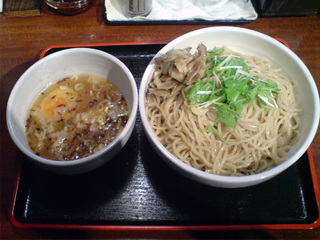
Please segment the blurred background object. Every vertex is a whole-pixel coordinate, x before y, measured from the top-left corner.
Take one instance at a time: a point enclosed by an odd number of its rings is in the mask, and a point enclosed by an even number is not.
[[[318,0],[253,0],[252,2],[255,7],[255,8],[259,15],[259,17],[273,17],[280,16],[278,17],[287,16],[302,16],[311,15],[319,13],[320,9],[320,1]]]
[[[151,12],[152,8],[152,1],[154,0],[122,0],[121,4],[124,9],[126,15],[130,16],[129,17],[142,15],[140,16],[146,16]]]
[[[26,1],[22,0],[0,0],[1,1],[0,5],[2,5],[3,14],[7,17],[23,17],[40,16],[41,1],[39,0],[30,0]]]
[[[56,10],[56,11],[66,15],[73,15],[78,14],[88,9],[92,4],[94,0],[44,0],[45,3],[52,8]]]

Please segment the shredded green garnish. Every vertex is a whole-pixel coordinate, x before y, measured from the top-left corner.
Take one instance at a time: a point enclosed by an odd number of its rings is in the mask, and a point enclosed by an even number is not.
[[[207,107],[211,106],[217,110],[217,116],[216,121],[224,123],[229,127],[235,128],[242,111],[244,105],[254,101],[258,100],[261,108],[272,108],[277,109],[277,105],[275,101],[275,97],[280,91],[276,83],[267,82],[256,76],[252,75],[243,59],[232,55],[224,56],[220,55],[224,52],[224,48],[216,48],[211,51],[208,51],[206,62],[207,62],[207,66],[204,78],[196,82],[186,96],[187,98],[196,102],[191,104],[190,106]],[[205,131],[215,132],[213,127]]]
[[[208,129],[203,129],[204,131],[213,133],[219,137],[223,142],[226,142],[226,140],[220,133],[220,132],[211,125],[210,125],[206,128]]]

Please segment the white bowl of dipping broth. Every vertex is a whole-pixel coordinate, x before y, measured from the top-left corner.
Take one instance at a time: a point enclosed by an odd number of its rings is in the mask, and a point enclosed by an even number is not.
[[[7,124],[9,132],[14,142],[21,151],[33,162],[43,168],[54,173],[69,174],[78,174],[90,171],[104,164],[115,156],[127,142],[131,134],[135,124],[138,102],[138,93],[136,83],[129,69],[117,58],[103,51],[87,48],[75,48],[60,51],[52,54],[41,59],[29,68],[19,79],[12,90],[7,105]],[[48,159],[37,155],[31,150],[26,138],[26,123],[31,106],[36,97],[45,89],[59,81],[67,77],[81,74],[95,75],[106,79],[112,82],[120,91],[126,100],[128,109],[128,115],[127,122],[123,128],[113,140],[106,146],[88,156],[68,161],[65,160],[61,161]]]
[[[305,65],[298,56],[283,44],[271,37],[258,32],[238,27],[210,27],[190,32],[175,39],[169,43],[159,51],[156,57],[163,55],[174,49],[183,49],[188,47],[192,47],[191,52],[195,52],[198,44],[202,43],[209,50],[215,47],[221,47],[226,46],[233,51],[246,55],[261,56],[266,57],[272,61],[273,65],[282,69],[282,73],[294,81],[296,85],[296,93],[300,98],[300,107],[302,110],[300,116],[300,136],[298,140],[290,149],[286,154],[284,161],[268,170],[244,176],[237,176],[223,175],[202,171],[182,161],[172,153],[160,142],[150,124],[149,117],[147,111],[149,103],[146,98],[150,82],[152,81],[155,68],[155,60],[151,61],[143,76],[139,91],[139,107],[143,125],[146,133],[149,139],[156,151],[162,158],[167,163],[176,170],[186,177],[201,183],[217,187],[230,188],[246,187],[258,184],[268,180],[283,172],[297,161],[304,154],[311,143],[317,131],[319,120],[319,96],[316,85],[312,76]],[[214,146],[211,150],[215,151]]]

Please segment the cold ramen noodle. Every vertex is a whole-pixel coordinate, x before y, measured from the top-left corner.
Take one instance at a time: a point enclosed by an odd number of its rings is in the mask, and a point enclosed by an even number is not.
[[[114,140],[124,127],[127,122],[129,114],[128,107],[125,98],[116,86],[111,82],[101,77],[92,75],[74,75],[63,79],[51,85],[46,89],[35,99],[26,122],[26,134],[28,142],[33,152],[42,157],[55,160],[73,160],[85,157],[100,150]]]
[[[147,94],[147,112],[151,126],[161,143],[174,155],[182,161],[198,169],[214,174],[242,176],[261,172],[271,168],[283,162],[291,146],[298,140],[300,133],[300,126],[299,115],[301,111],[295,90],[295,83],[281,73],[281,69],[273,67],[271,61],[263,57],[245,56],[231,51],[226,48],[215,48],[208,51],[203,44],[199,44],[195,53],[191,53],[191,48],[173,50],[155,59],[155,70]]]

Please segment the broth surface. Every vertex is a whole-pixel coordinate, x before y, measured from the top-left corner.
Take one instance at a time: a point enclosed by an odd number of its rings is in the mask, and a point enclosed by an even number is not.
[[[104,78],[98,76],[82,74],[84,75],[74,75],[63,79],[51,85],[42,92],[34,101],[31,107],[26,123],[26,135],[28,143],[34,153],[44,158],[63,161],[64,160],[73,160],[85,157],[94,153],[100,150],[105,146],[112,142],[125,126],[129,116],[129,112],[126,100],[118,88],[110,81]]]

